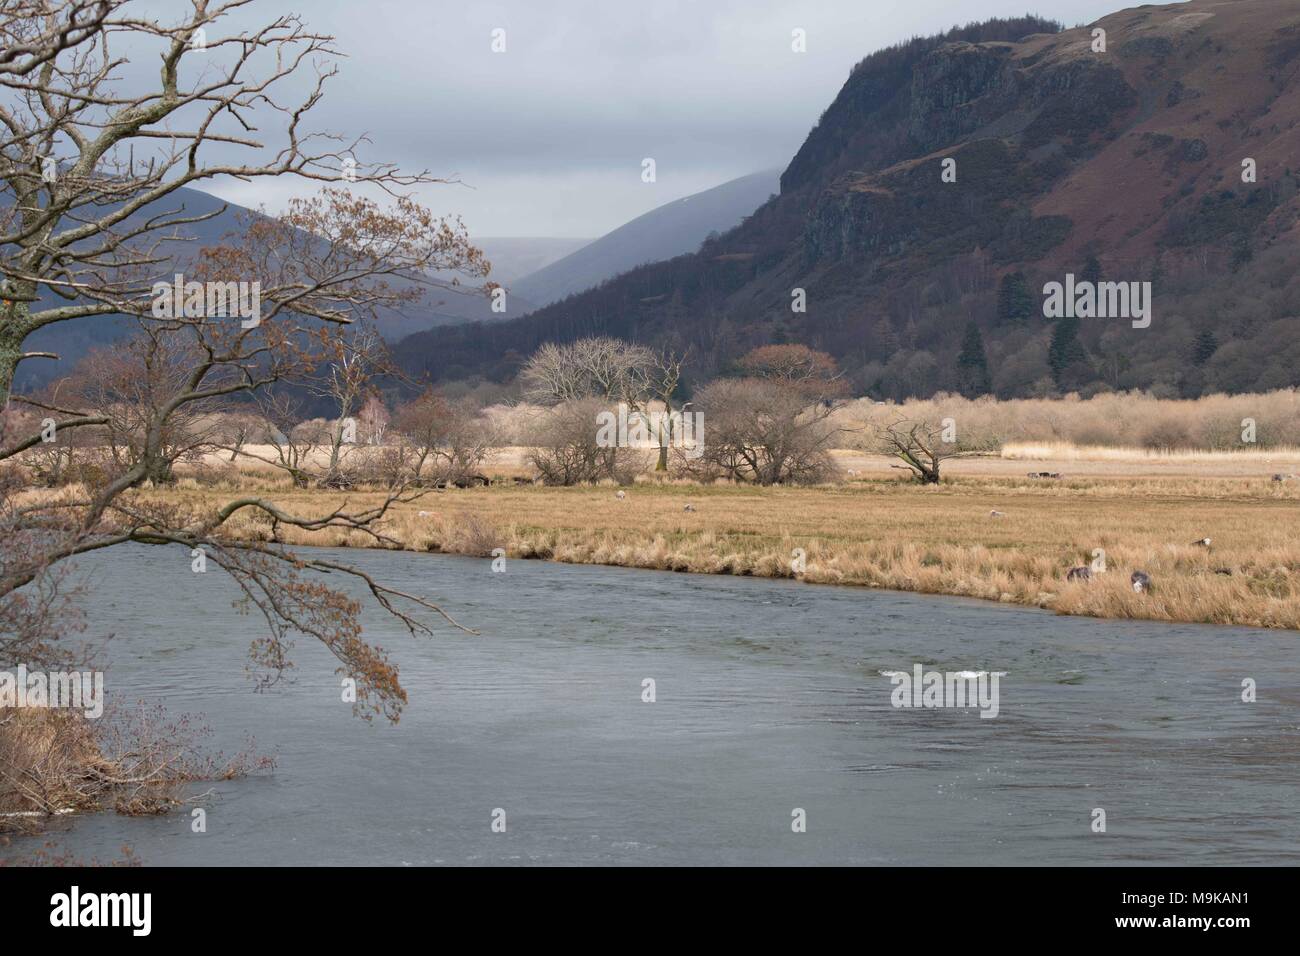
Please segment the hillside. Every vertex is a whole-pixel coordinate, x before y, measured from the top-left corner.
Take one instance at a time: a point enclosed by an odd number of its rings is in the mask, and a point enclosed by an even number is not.
[[[19,390],[33,389],[66,374],[90,350],[107,346],[129,334],[134,327],[133,320],[120,316],[101,316],[59,322],[38,330],[26,340],[27,351],[49,351],[61,356],[59,361],[28,360],[18,366],[14,381]],[[165,202],[150,206],[126,222],[135,224],[162,211],[178,211],[187,216],[215,215],[210,219],[177,227],[174,234],[185,238],[169,245],[168,251],[179,263],[186,260],[202,247],[219,244],[223,236],[238,228],[241,214],[251,215],[251,211],[224,202],[202,191],[182,187]],[[48,293],[41,301],[41,307],[53,307],[58,301]],[[10,202],[10,194],[4,193],[0,202]]]
[[[477,237],[473,240],[475,245],[483,251],[492,265],[491,279],[514,290],[518,282],[562,260],[593,242],[588,238],[546,237]]]
[[[692,254],[636,269],[599,287],[509,323],[442,328],[404,340],[401,350],[413,372],[439,380],[481,376],[502,379],[541,342],[601,333],[691,350],[695,378],[723,371],[743,351],[765,342],[801,341],[836,354],[861,393],[899,398],[948,390],[1016,396],[1145,387],[1168,395],[1263,389],[1300,384],[1300,250],[1296,243],[1298,181],[1291,159],[1300,143],[1300,5],[1290,0],[1194,0],[1185,4],[1131,8],[1071,31],[1035,18],[972,25],[877,52],[859,63],[781,177],[781,193],[736,228]],[[1147,329],[1116,318],[1045,319],[1043,287],[1070,274],[1091,281],[1152,282],[1153,320]],[[956,160],[957,182],[941,182],[944,159]],[[1093,51],[1093,27],[1106,30],[1106,52]],[[1243,160],[1254,159],[1257,182],[1243,182]],[[791,310],[795,289],[806,291],[806,312]]]
[[[29,350],[55,352],[61,361],[28,361],[19,366],[16,382],[21,389],[32,389],[65,374],[90,350],[108,345],[133,331],[133,322],[117,315],[60,322],[37,331],[28,341]],[[173,264],[159,269],[160,277],[184,270],[184,263],[202,247],[217,246],[239,231],[255,212],[192,188],[180,188],[165,201],[145,208],[131,223],[155,214],[160,209],[182,209],[187,216],[216,214],[210,219],[177,227],[176,232],[185,239],[170,246]],[[465,286],[461,291],[429,289],[423,301],[405,309],[381,309],[376,323],[381,334],[390,342],[438,325],[496,318],[486,297],[470,292],[474,283],[460,277]],[[588,239],[492,237],[475,241],[492,263],[491,280],[506,284],[549,264],[586,244]],[[513,307],[526,310],[532,307],[523,296],[512,299]],[[437,277],[448,283],[455,276],[448,274]]]
[[[744,176],[710,189],[663,205],[631,221],[578,250],[511,285],[511,291],[532,303],[543,306],[585,290],[640,265],[659,261],[694,251],[712,234],[733,228],[778,190],[778,171],[769,171]]]

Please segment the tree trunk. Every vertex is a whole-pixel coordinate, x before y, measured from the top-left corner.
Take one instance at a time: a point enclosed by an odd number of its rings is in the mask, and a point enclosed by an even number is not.
[[[660,420],[658,431],[659,446],[657,463],[655,469],[656,473],[667,472],[668,468],[668,446],[672,439],[672,407],[670,398],[663,398],[665,410],[665,418]]]
[[[0,311],[0,409],[7,409],[16,369],[21,357],[25,335],[22,329],[22,325],[14,316],[18,309],[18,305],[12,305]]]
[[[15,281],[0,276],[0,286],[5,297],[0,300],[0,411],[8,408],[17,366],[23,353],[24,340],[33,330],[30,321],[30,303],[26,297],[36,295],[36,284],[29,281]],[[9,295],[24,297],[10,299]]]
[[[172,467],[172,462],[160,456],[151,456],[146,459],[143,480],[151,482],[154,486],[168,485],[174,482],[175,478]]]

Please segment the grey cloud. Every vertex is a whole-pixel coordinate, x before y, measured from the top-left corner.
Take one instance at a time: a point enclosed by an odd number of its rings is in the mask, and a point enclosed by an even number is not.
[[[460,212],[475,234],[597,236],[658,205],[759,169],[784,166],[841,86],[853,63],[884,45],[975,19],[1025,13],[1025,0],[910,0],[906,2],[721,0],[711,2],[611,0],[514,0],[492,3],[407,0],[318,0],[303,10],[310,26],[334,35],[347,57],[315,113],[318,127],[353,133],[367,131],[373,142],[364,155],[439,174],[457,174],[473,189],[444,187],[423,194],[437,212]],[[1099,0],[1039,0],[1033,11],[1071,24],[1096,18],[1123,5]],[[276,184],[223,184],[217,191],[234,201],[261,201],[272,208],[308,186],[290,181]],[[281,5],[258,2],[236,22],[249,25],[280,12]],[[648,155],[658,162],[659,183],[640,183],[640,161]],[[808,53],[792,54],[789,35],[796,26],[808,31]],[[497,26],[506,29],[507,53],[490,52],[490,31]]]

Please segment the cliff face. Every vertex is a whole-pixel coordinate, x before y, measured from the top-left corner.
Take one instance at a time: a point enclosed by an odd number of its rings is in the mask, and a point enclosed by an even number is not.
[[[412,342],[413,368],[439,377],[510,372],[496,363],[508,347],[524,355],[543,341],[600,332],[693,349],[699,376],[723,370],[740,351],[771,341],[801,341],[836,354],[863,392],[901,397],[955,386],[955,355],[971,321],[981,330],[996,391],[1007,396],[1076,389],[1147,387],[1180,394],[1300,385],[1300,177],[1300,4],[1292,0],[1194,0],[1120,11],[1084,28],[1061,32],[1034,18],[975,25],[875,53],[857,66],[781,177],[782,192],[739,227],[694,255],[648,266],[501,328],[453,330]],[[1005,308],[1007,282],[1034,293],[1069,272],[1115,281],[1154,283],[1156,319],[1148,330],[1084,323],[1078,334],[1084,358],[1066,373],[1049,362],[1050,321]],[[807,291],[807,313],[790,311],[793,288]],[[955,183],[942,178],[947,159],[954,162]]]
[[[1005,105],[1014,101],[1018,92],[1018,76],[1012,65],[1015,45],[1003,43],[975,44],[961,42],[944,45],[926,56],[913,71],[910,98],[909,132],[914,143],[921,149],[935,149],[964,137],[989,122],[1006,109]]]
[[[867,255],[898,255],[920,242],[943,240],[945,248],[959,235],[982,246],[1018,247],[1012,258],[1034,262],[1048,252],[1040,240],[1026,245],[1019,240],[1025,224],[1014,215],[1068,170],[1068,163],[1052,161],[1060,154],[1085,155],[1128,123],[1138,97],[1120,69],[1095,55],[1087,43],[1067,42],[1052,48],[1049,37],[1018,44],[953,42],[937,47],[918,62],[912,72],[907,129],[910,149],[918,158],[877,173],[843,175],[813,203],[804,237],[808,263]],[[1059,220],[1049,228],[1031,224],[1035,236],[1063,240],[1068,232]],[[955,182],[944,182],[938,173],[944,160],[953,160]]]
[[[810,267],[846,259],[863,269],[917,252],[933,257],[958,255],[972,248],[986,249],[999,262],[1037,261],[1070,232],[1069,217],[1037,218],[1026,212],[1027,205],[1063,168],[1049,161],[1037,164],[1003,139],[970,141],[922,159],[909,161],[877,173],[845,176],[824,192],[810,211],[804,234],[804,254]],[[957,183],[941,182],[943,161],[952,160]],[[979,189],[964,190],[960,188],[963,177],[979,181]]]
[[[1043,31],[1055,32],[1059,25],[1032,16],[1010,20],[996,20],[955,29],[942,36],[919,39],[872,54],[855,67],[844,87],[821,117],[781,177],[782,195],[792,195],[810,187],[825,186],[838,175],[853,169],[883,168],[916,155],[916,146],[910,134],[916,112],[917,95],[929,95],[922,78],[927,68],[939,72],[958,58],[944,51],[969,48],[981,59],[1000,44],[1009,51],[1014,46],[1008,42]],[[982,71],[973,65],[964,67],[973,77]]]

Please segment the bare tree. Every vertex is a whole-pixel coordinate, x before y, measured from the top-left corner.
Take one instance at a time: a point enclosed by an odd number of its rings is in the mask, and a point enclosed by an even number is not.
[[[607,337],[581,339],[566,345],[547,343],[532,357],[520,373],[525,398],[543,405],[586,399],[597,399],[627,405],[630,416],[640,417],[657,439],[660,448],[656,471],[667,471],[668,449],[673,439],[675,396],[680,383],[685,357],[671,352],[657,353],[650,348]],[[652,409],[652,402],[662,407]]]
[[[546,484],[567,486],[608,479],[624,484],[631,483],[639,466],[638,453],[630,448],[606,447],[599,444],[594,423],[604,404],[598,399],[589,398],[567,402],[549,410],[537,427],[538,443],[529,453],[528,460]]]
[[[655,355],[653,363],[645,369],[643,393],[645,398],[636,409],[654,431],[659,447],[656,471],[667,472],[669,463],[669,448],[676,436],[672,433],[681,421],[674,406],[676,393],[679,386],[686,357],[666,351]],[[662,406],[662,415],[651,416],[649,406],[652,401]]]
[[[847,390],[832,357],[802,345],[772,345],[754,349],[738,362],[746,378],[715,380],[701,391],[696,402],[707,419],[707,436],[702,455],[694,460],[683,455],[677,466],[682,473],[700,478],[721,477],[760,484],[815,483],[832,479],[838,470],[828,452],[845,429],[832,424],[831,416]]]
[[[67,392],[86,407],[95,410],[108,419],[104,425],[91,431],[102,435],[116,474],[122,474],[145,461],[149,423],[159,418],[160,408],[180,391],[199,357],[182,337],[169,334],[167,328],[144,322],[138,336],[113,348],[94,351],[73,371]],[[155,454],[148,457],[143,480],[158,485],[172,482],[174,464],[183,459],[192,459],[216,444],[215,420],[210,413],[216,408],[215,399],[206,398],[184,404],[163,417]]]
[[[751,378],[715,380],[700,391],[696,401],[707,421],[707,440],[697,460],[681,456],[677,467],[686,475],[701,478],[724,477],[737,481],[766,485],[782,483],[810,484],[830,480],[838,471],[829,453],[841,431],[829,421],[834,405],[809,401],[804,391],[779,381]]]
[[[7,411],[0,413],[0,434],[12,433],[39,436],[39,440],[22,453],[22,466],[38,484],[51,488],[78,480],[83,470],[99,462],[102,439],[93,435],[90,427],[60,430],[55,427],[55,421],[45,409],[54,409],[66,382],[60,381],[44,391],[40,403],[33,398],[33,404],[12,403]],[[110,421],[107,415],[89,416],[88,425],[105,425]],[[20,473],[15,462],[15,474]]]
[[[380,395],[372,390],[365,399],[357,416],[361,439],[366,443],[372,445],[383,445],[389,428],[391,416]]]
[[[230,462],[234,463],[246,445],[256,440],[261,432],[261,418],[256,412],[241,404],[237,406],[225,405],[219,414],[214,429],[214,434],[217,441],[230,452]]]
[[[821,401],[841,398],[849,391],[833,357],[800,344],[782,344],[765,346],[752,350],[740,359],[739,365],[749,377],[777,381],[802,392],[811,400]]]
[[[327,432],[307,427],[303,402],[294,392],[271,385],[258,390],[254,397],[261,420],[257,434],[260,444],[270,445],[275,458],[270,458],[245,450],[245,456],[278,467],[289,475],[295,488],[307,488],[315,477],[311,465],[311,455],[314,449],[326,440]]]
[[[393,428],[397,433],[400,448],[409,452],[410,462],[403,466],[409,470],[410,480],[418,484],[431,483],[437,484],[462,482],[477,476],[494,443],[493,431],[478,419],[474,410],[466,403],[452,403],[430,390],[399,408],[393,418]]]
[[[148,316],[154,267],[171,259],[168,247],[181,239],[180,229],[221,213],[190,214],[181,203],[168,204],[178,189],[224,176],[248,180],[288,175],[323,182],[363,182],[387,191],[440,181],[426,173],[408,175],[387,164],[358,163],[355,153],[365,140],[309,129],[310,114],[337,70],[333,37],[310,31],[297,15],[280,15],[256,29],[222,34],[223,20],[250,0],[189,0],[187,11],[172,23],[136,13],[128,0],[15,0],[0,7],[0,313],[0,405],[7,403],[17,363],[42,354],[23,351],[26,338],[53,323],[116,313]],[[321,258],[284,254],[299,280],[271,297],[303,314],[345,323],[349,309],[325,293],[347,279],[331,266],[313,276],[311,265],[328,265]],[[417,250],[378,249],[357,231],[350,244],[384,259],[383,272],[408,275],[439,266]],[[162,62],[155,87],[128,92],[120,78],[125,58],[118,47],[135,55],[152,47]],[[305,94],[286,100],[285,95],[308,73],[314,74]],[[453,237],[457,228],[445,223],[427,239],[433,243]],[[340,222],[356,222],[355,210],[339,209]],[[481,253],[454,264],[482,267]],[[298,245],[311,245],[310,235],[298,237]],[[258,271],[264,282],[271,283],[270,271]],[[262,131],[282,129],[274,139]]]
[[[909,469],[921,484],[939,484],[941,464],[946,460],[979,453],[982,449],[958,442],[953,427],[936,426],[927,421],[911,421],[903,420],[876,428],[876,438],[883,452],[902,461],[904,465],[892,467]]]
[[[181,22],[169,25],[127,12],[127,0],[18,0],[0,8],[0,297],[0,407],[5,409],[27,337],[52,323],[120,313],[142,320],[141,358],[170,367],[167,356],[185,355],[184,374],[160,376],[129,430],[132,452],[121,471],[84,484],[70,497],[27,499],[7,487],[0,502],[0,605],[20,616],[28,594],[69,558],[129,542],[201,549],[233,578],[267,623],[267,635],[254,646],[254,659],[272,681],[289,666],[290,633],[308,634],[324,644],[358,685],[357,713],[396,718],[406,698],[387,655],[362,641],[358,601],[320,582],[321,573],[352,578],[414,634],[430,632],[417,616],[425,608],[453,621],[434,603],[387,587],[356,568],[323,557],[302,557],[276,544],[278,528],[343,529],[397,547],[378,527],[393,506],[414,497],[403,487],[394,488],[376,505],[350,510],[345,503],[321,515],[299,514],[253,494],[218,503],[167,504],[141,488],[165,471],[178,421],[210,402],[257,394],[269,386],[310,380],[352,347],[340,330],[378,308],[416,301],[438,271],[484,276],[488,267],[459,224],[438,218],[396,189],[437,180],[425,174],[407,176],[386,165],[357,165],[357,181],[390,194],[384,206],[346,189],[325,189],[310,199],[293,199],[284,215],[253,217],[239,235],[189,261],[186,278],[210,288],[259,282],[260,306],[245,322],[210,307],[159,309],[154,279],[172,266],[168,250],[182,227],[210,217],[167,206],[176,189],[222,175],[245,179],[287,175],[326,182],[351,181],[344,169],[359,141],[307,130],[304,123],[334,71],[331,38],[309,32],[295,16],[280,16],[260,29],[223,37],[219,21],[249,0],[193,0]],[[120,41],[158,48],[163,59],[157,88],[128,94],[117,81],[123,60],[110,49]],[[49,403],[23,396],[12,400],[54,415],[57,432],[107,426],[113,413],[65,398]],[[232,517],[253,512],[271,525],[271,541],[244,541],[227,529]],[[41,432],[11,434],[8,414],[0,441],[0,465],[42,442]],[[277,93],[299,70],[316,75],[304,99],[286,104]],[[247,149],[247,161],[209,161],[214,145],[227,156]],[[257,127],[284,130],[282,143],[263,141]],[[195,78],[181,68],[202,56]]]
[[[323,484],[339,486],[350,482],[343,472],[344,443],[357,444],[358,417],[375,375],[392,370],[386,346],[373,327],[359,326],[333,340],[334,351],[326,374],[310,380],[309,387],[315,394],[329,400],[337,416],[329,439],[329,459]]]
[[[648,348],[607,337],[594,337],[560,345],[549,343],[542,346],[527,363],[520,374],[524,397],[539,404],[552,405],[567,401],[596,398],[633,404],[644,394],[647,376],[655,363],[654,352]]]

